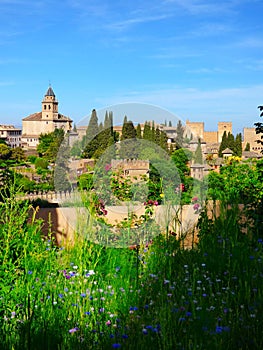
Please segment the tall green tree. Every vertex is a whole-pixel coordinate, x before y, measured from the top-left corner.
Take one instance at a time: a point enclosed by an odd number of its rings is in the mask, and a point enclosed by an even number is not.
[[[95,109],[93,109],[91,115],[87,129],[86,134],[86,143],[89,143],[97,134],[98,136],[99,131],[98,120],[97,113]]]
[[[176,136],[175,140],[176,146],[177,149],[181,148],[183,146],[184,136],[184,130],[181,120],[179,120],[177,124],[176,131]]]
[[[224,131],[221,142],[219,148],[219,157],[223,157],[222,151],[223,152],[227,147],[228,149],[227,135],[226,131]]]
[[[202,153],[201,142],[199,138],[198,143],[194,156],[194,163],[197,164],[203,164],[203,155]]]
[[[150,123],[146,121],[144,125],[143,134],[143,139],[146,140],[151,141],[152,139],[152,135]]]
[[[98,141],[99,130],[98,119],[97,114],[95,109],[93,109],[91,115],[84,139],[84,143],[83,148],[84,148],[83,152],[82,157],[87,158],[92,158],[94,154],[99,148],[99,139]]]
[[[167,143],[168,139],[166,133],[164,131],[160,130],[160,142],[159,146],[164,149],[167,153],[169,152],[168,148],[168,144]]]
[[[136,159],[139,153],[139,151],[136,140],[136,136],[137,136],[135,127],[134,126],[132,121],[128,120],[123,124],[122,131],[122,133],[120,147],[119,152],[120,158],[125,159]]]
[[[244,151],[250,151],[250,143],[246,143],[246,145]]]
[[[240,133],[239,132],[236,136],[235,141],[235,145],[234,154],[239,157],[243,156],[242,155],[242,134]]]
[[[143,138],[142,137],[142,132],[140,123],[139,122],[136,128],[136,137],[139,139]]]
[[[235,138],[233,134],[229,132],[227,136],[227,147],[233,151],[235,154]]]

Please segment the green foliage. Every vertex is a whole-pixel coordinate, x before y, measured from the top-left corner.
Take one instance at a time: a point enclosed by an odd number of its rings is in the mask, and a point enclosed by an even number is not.
[[[9,159],[11,155],[12,154],[11,149],[10,147],[3,143],[0,143],[0,159],[5,160]]]
[[[40,234],[41,223],[35,219],[36,213],[25,203],[17,202],[13,199],[5,201],[0,207],[0,237],[1,241],[0,256],[0,343],[3,350],[15,349],[19,350],[32,349],[46,350],[109,349],[119,347],[127,349],[213,349],[222,350],[263,348],[262,331],[262,297],[263,290],[262,273],[263,239],[252,239],[242,233],[236,206],[223,211],[217,219],[211,221],[204,211],[199,224],[199,244],[191,249],[182,249],[183,239],[177,239],[173,232],[167,235],[159,234],[158,228],[150,225],[153,212],[153,203],[147,202],[145,208],[145,217],[138,218],[131,216],[114,230],[119,233],[133,234],[134,226],[143,222],[143,230],[155,234],[152,240],[144,244],[140,242],[132,246],[116,249],[96,244],[76,234],[74,247],[56,246],[51,236],[43,240]],[[98,232],[105,236],[109,229],[97,222]],[[141,230],[135,229],[136,234],[141,234]],[[32,219],[29,224],[28,219],[29,214]],[[84,222],[88,232],[90,227]],[[128,238],[123,234],[122,239]]]
[[[244,151],[250,151],[250,143],[246,143],[246,145]]]
[[[49,162],[54,163],[56,159],[59,149],[64,139],[65,135],[63,129],[55,129],[55,131],[50,133],[42,134],[41,134],[39,139],[39,143],[37,147],[37,153],[38,151],[40,157],[45,158]]]
[[[197,164],[203,164],[203,157],[201,145],[200,138],[198,142],[198,143],[194,156],[194,163]]]
[[[47,169],[49,164],[49,163],[47,159],[38,157],[39,158],[36,158],[34,163],[35,167],[36,168]]]
[[[78,184],[80,188],[80,189],[85,190],[91,190],[93,187],[93,174],[89,173],[83,173],[85,174],[81,174],[78,179]]]
[[[142,132],[140,123],[139,122],[136,128],[136,138],[141,139],[142,137]]]
[[[225,130],[224,132],[221,143],[219,149],[219,157],[223,157],[223,156],[222,152],[226,149],[228,148],[232,150],[233,152],[233,156],[236,156],[241,157],[242,155],[242,137],[241,133],[237,134],[235,139],[234,135],[229,132],[228,135]]]
[[[182,149],[175,150],[171,156],[172,161],[175,163],[176,167],[178,170],[181,178],[184,178],[185,175],[189,175],[190,174],[190,170],[188,165],[191,160],[192,160],[193,156],[192,152],[187,149],[186,149],[180,148]]]
[[[184,129],[180,120],[179,120],[177,124],[176,131],[176,139],[175,137],[176,148],[178,149],[182,147],[183,147],[184,137]]]
[[[11,149],[11,159],[15,160],[17,162],[22,162],[26,160],[26,158],[24,150],[20,147],[16,147]]]
[[[31,155],[27,157],[27,160],[32,164],[34,164],[36,159],[38,158],[38,157],[34,155]]]
[[[128,121],[124,123],[122,127],[122,132],[121,139],[123,142],[123,140],[136,138],[136,131],[135,129],[132,121],[128,120]]]

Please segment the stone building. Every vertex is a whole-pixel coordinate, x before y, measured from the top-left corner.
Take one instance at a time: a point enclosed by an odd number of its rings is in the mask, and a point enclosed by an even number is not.
[[[19,147],[21,146],[21,140],[22,130],[18,128],[14,128],[16,127],[12,125],[0,125],[0,138],[4,140],[8,146],[12,148]]]
[[[41,134],[49,133],[54,131],[56,129],[63,129],[66,133],[72,129],[72,120],[68,117],[59,113],[58,110],[58,101],[54,93],[53,88],[49,87],[46,93],[42,102],[42,111],[34,113],[28,116],[22,120],[22,147],[27,150],[36,149],[39,142],[39,138]]]
[[[194,139],[199,138],[203,141],[209,144],[210,143],[219,143],[222,141],[222,137],[225,131],[226,131],[227,135],[229,132],[232,133],[232,122],[218,122],[218,124],[217,131],[205,131],[204,128],[204,122],[190,122],[188,119],[186,122],[186,133],[188,137],[191,133],[192,134]]]
[[[131,180],[136,180],[140,181],[140,177],[143,176],[149,176],[150,162],[147,160],[119,159],[121,160],[112,159],[111,162],[111,168],[116,171],[117,170],[121,170],[123,173],[123,175],[131,178]]]
[[[260,154],[263,149],[263,145],[262,145],[259,143],[257,143],[257,140],[259,140],[261,136],[262,135],[256,134],[255,128],[244,128],[243,131],[243,149],[245,148],[247,143],[249,143],[250,147],[250,151],[252,151]]]

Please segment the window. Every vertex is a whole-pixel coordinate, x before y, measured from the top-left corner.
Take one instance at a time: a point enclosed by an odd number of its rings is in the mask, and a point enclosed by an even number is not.
[[[46,124],[48,124],[48,121],[46,121]]]
[[[46,105],[44,105],[44,110],[46,110]]]

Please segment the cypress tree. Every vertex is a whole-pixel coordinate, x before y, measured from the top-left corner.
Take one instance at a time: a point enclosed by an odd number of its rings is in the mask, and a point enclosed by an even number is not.
[[[140,123],[139,123],[136,128],[136,136],[139,140],[140,139],[142,138],[142,134],[141,127]]]
[[[95,109],[93,109],[92,112],[89,122],[89,124],[86,133],[86,142],[89,143],[97,134],[98,136],[99,131],[98,120],[97,114]]]
[[[241,133],[239,133],[236,135],[235,142],[235,148],[234,152],[236,156],[241,157],[242,155],[242,137]]]
[[[155,142],[155,126],[154,121],[152,121],[151,132],[151,141]]]
[[[136,141],[136,129],[135,129],[132,121],[127,121],[127,122],[123,124],[121,141],[119,152],[120,158],[125,159],[135,159],[138,157],[139,151]]]
[[[244,151],[250,151],[250,143],[246,143],[246,145]]]
[[[194,163],[197,164],[203,164],[203,157],[201,145],[200,139],[199,138],[198,143],[194,156]]]
[[[167,141],[168,139],[166,133],[164,131],[160,130],[160,147],[161,147],[168,152],[168,146]]]
[[[155,131],[155,143],[160,146],[160,130],[158,126]]]
[[[97,114],[95,109],[93,109],[92,112],[88,127],[86,132],[86,136],[84,140],[84,146],[83,157],[92,158],[94,153],[99,147],[99,130]]]
[[[184,138],[184,129],[180,120],[179,120],[177,124],[176,131],[176,139],[175,137],[176,148],[178,149],[182,147]]]
[[[152,134],[150,124],[146,121],[144,125],[143,135],[143,139],[151,141],[152,138]]]
[[[223,156],[222,153],[228,146],[226,145],[228,144],[227,141],[227,134],[225,130],[222,137],[222,140],[220,144],[219,151],[219,157],[222,157]]]
[[[229,132],[227,138],[227,148],[230,148],[235,154],[235,140],[234,135]]]
[[[123,140],[127,139],[136,138],[136,131],[135,129],[132,121],[127,121],[127,122],[123,124],[122,131],[122,135],[121,139]]]

